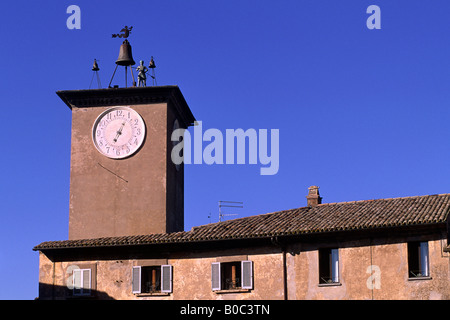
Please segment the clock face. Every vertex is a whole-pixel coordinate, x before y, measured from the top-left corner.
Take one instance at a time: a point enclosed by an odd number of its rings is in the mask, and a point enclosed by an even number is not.
[[[120,159],[128,157],[137,152],[144,142],[145,136],[145,124],[139,113],[128,107],[113,107],[103,112],[96,120],[93,127],[93,142],[98,151],[109,158]]]

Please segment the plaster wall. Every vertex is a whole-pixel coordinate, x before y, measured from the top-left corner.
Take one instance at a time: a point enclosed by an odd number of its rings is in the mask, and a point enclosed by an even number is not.
[[[169,232],[182,230],[183,219],[172,219],[168,224],[167,173],[168,107],[166,103],[132,106],[144,119],[147,135],[142,149],[129,158],[114,160],[106,157],[97,151],[92,141],[92,127],[97,117],[109,107],[72,108],[72,132],[69,222],[69,239],[76,239]],[[183,208],[182,204],[176,205],[176,209]],[[170,203],[176,203],[175,199],[171,199]]]
[[[313,300],[356,299],[360,300],[379,299],[406,299],[410,300],[423,299],[450,299],[450,286],[449,255],[442,250],[447,241],[443,238],[428,239],[429,253],[430,277],[419,279],[411,279],[408,275],[407,239],[403,241],[374,241],[370,239],[332,243],[313,244],[299,243],[287,247],[286,257],[287,299],[298,300]],[[247,248],[206,252],[189,252],[174,254],[166,258],[164,262],[173,266],[173,293],[166,295],[136,295],[131,293],[132,267],[146,261],[133,259],[62,262],[52,262],[44,254],[40,253],[40,272],[41,298],[51,297],[51,289],[55,298],[64,298],[67,285],[70,281],[70,269],[72,265],[93,266],[96,276],[94,287],[98,298],[119,299],[166,299],[234,300],[247,299],[258,300],[263,299],[267,300],[284,299],[284,280],[283,255],[279,247]],[[214,292],[211,288],[211,263],[216,262],[249,260],[253,261],[253,289],[239,292]],[[320,285],[318,270],[318,249],[324,246],[330,247],[334,245],[339,248],[339,283],[331,285]],[[154,261],[155,257],[149,257],[148,262]],[[411,240],[424,240],[416,238]]]
[[[425,239],[417,238],[413,239],[398,239],[394,241],[364,239],[364,240],[317,244],[297,244],[290,248],[291,254],[287,255],[289,299],[326,300],[342,299],[365,300],[374,299],[378,300],[389,299],[401,300],[432,299],[450,299],[450,289],[449,254],[442,250],[446,242],[443,238],[428,239],[429,253],[430,277],[422,278],[410,278],[408,271],[408,260],[407,241]],[[335,284],[319,285],[319,262],[318,249],[322,247],[334,247],[339,248],[339,282]]]

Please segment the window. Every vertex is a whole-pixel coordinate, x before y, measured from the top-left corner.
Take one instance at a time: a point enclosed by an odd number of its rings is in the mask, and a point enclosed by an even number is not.
[[[253,285],[253,270],[252,261],[236,261],[234,262],[218,262],[212,263],[211,273],[212,279],[212,290],[215,291],[224,290],[247,289],[252,289]]]
[[[414,242],[408,242],[408,258],[409,278],[429,277],[429,265],[428,246],[428,242],[421,242],[418,241]]]
[[[137,266],[133,267],[132,274],[132,292],[137,294],[142,293],[168,293],[172,292],[172,265],[162,265],[160,266]]]
[[[74,270],[73,271],[73,296],[90,295],[91,293],[91,269],[76,269]]]
[[[330,284],[339,283],[339,258],[338,249],[323,248],[325,249],[319,249],[319,284]]]

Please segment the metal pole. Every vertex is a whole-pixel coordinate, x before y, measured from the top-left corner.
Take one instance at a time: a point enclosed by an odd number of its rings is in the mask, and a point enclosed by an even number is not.
[[[130,71],[132,76],[133,82],[133,87],[137,86],[136,85],[135,78],[134,80],[134,75],[132,71],[132,67],[130,67]]]
[[[97,71],[95,72],[97,76],[98,87],[101,88],[101,83],[99,75]]]
[[[108,87],[109,89],[111,87],[111,83],[113,79],[118,66],[116,63],[116,67],[113,74],[109,84]]]

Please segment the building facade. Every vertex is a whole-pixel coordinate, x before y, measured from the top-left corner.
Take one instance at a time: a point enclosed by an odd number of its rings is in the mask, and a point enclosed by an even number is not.
[[[336,203],[323,203],[317,186],[310,186],[305,207],[237,219],[195,227],[184,232],[184,167],[171,161],[171,150],[179,141],[171,141],[171,133],[178,128],[187,128],[195,123],[195,119],[177,86],[61,91],[57,93],[72,112],[71,173],[69,216],[69,240],[43,242],[32,249],[39,252],[39,299],[113,299],[170,300],[189,299],[220,300],[376,299],[450,299],[450,265],[448,240],[449,228],[450,194]]]
[[[203,299],[207,300],[224,299],[280,300],[319,299],[450,299],[450,263],[447,242],[448,211],[450,204],[450,194],[429,196],[324,204],[227,221],[193,228],[192,231],[149,235],[44,242],[33,249],[40,251],[40,299],[70,299],[79,298],[102,299]],[[82,278],[73,271],[82,273],[87,270]]]

